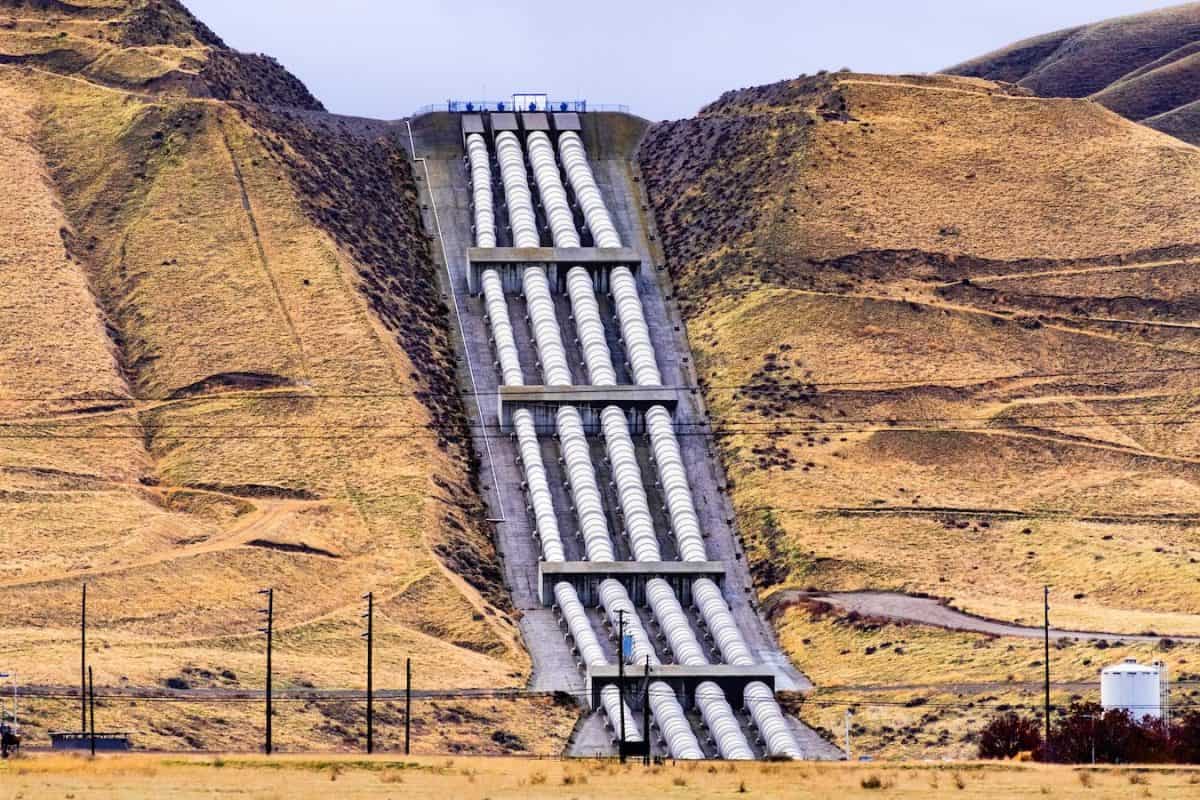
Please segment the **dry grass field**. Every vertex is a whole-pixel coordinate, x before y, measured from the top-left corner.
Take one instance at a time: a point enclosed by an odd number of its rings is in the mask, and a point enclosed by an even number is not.
[[[1127,633],[1200,633],[1200,451],[1197,446],[1200,361],[1200,229],[1190,211],[1200,182],[1200,151],[1082,100],[1041,100],[1019,89],[959,77],[898,78],[841,73],[727,94],[693,120],[657,125],[642,148],[642,165],[711,412],[750,559],[764,600],[780,589],[880,589],[932,595],[977,615],[1039,625],[1042,586],[1052,584],[1052,621],[1060,627]],[[909,626],[902,637],[922,639],[877,680],[933,684],[952,697],[959,683],[1028,680],[1031,646]],[[845,629],[794,610],[780,621],[785,646],[820,687],[867,683],[879,660],[848,656],[870,645],[844,642]],[[1117,656],[1094,652],[1080,679]],[[964,753],[960,731],[939,752]],[[897,741],[876,752],[910,755]]]
[[[416,208],[413,179],[400,147],[371,131],[333,135],[330,128],[216,98],[287,100],[315,112],[278,66],[225,51],[213,34],[172,3],[135,3],[120,11],[105,3],[76,3],[51,14],[43,5],[0,3],[0,113],[0,160],[9,201],[0,208],[0,531],[0,663],[33,684],[70,685],[78,679],[78,600],[81,583],[89,584],[90,657],[99,685],[260,687],[263,675],[259,587],[276,588],[277,686],[353,687],[362,684],[361,596],[375,591],[379,686],[400,686],[407,655],[425,688],[512,686],[523,683],[529,669],[482,520],[461,425],[444,313]],[[201,713],[179,713],[158,729],[148,713],[113,708],[112,727],[145,731],[158,747],[216,747],[225,734]],[[529,712],[525,735],[538,740],[570,731],[558,711],[552,724]],[[301,739],[311,747],[345,747],[339,734],[315,726]],[[464,729],[460,744],[494,751],[491,732]]]
[[[452,797],[473,800],[485,798],[576,798],[580,800],[619,797],[640,800],[655,798],[839,798],[910,797],[1006,798],[1038,795],[1059,798],[1179,798],[1193,796],[1200,781],[1200,771],[1183,768],[1077,768],[1019,764],[961,764],[850,765],[699,763],[678,763],[646,768],[607,761],[542,761],[507,758],[313,758],[173,757],[148,756],[85,758],[38,756],[0,765],[0,797],[11,798],[75,795],[101,799],[248,797],[305,800],[312,798]]]

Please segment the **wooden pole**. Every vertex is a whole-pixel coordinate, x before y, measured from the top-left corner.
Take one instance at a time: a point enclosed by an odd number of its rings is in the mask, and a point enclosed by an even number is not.
[[[1045,585],[1044,590],[1044,699],[1045,751],[1047,755],[1047,760],[1051,760],[1051,729],[1050,684],[1049,617],[1049,605],[1048,601],[1049,587]]]
[[[405,737],[404,750],[406,755],[410,754],[411,714],[411,703],[412,671],[411,658],[406,658],[405,710]]]
[[[625,703],[624,662],[624,645],[625,613],[624,609],[618,609],[619,628],[618,651],[618,681],[620,701],[619,752],[619,763],[626,763],[626,732],[624,707]]]
[[[651,713],[650,704],[650,666],[649,655],[647,655],[645,662],[645,684],[643,692],[643,738],[645,749],[643,760],[643,766],[649,766],[651,762],[650,753],[650,717]]]
[[[81,683],[80,687],[81,713],[81,732],[87,732],[88,707],[87,702],[87,667],[86,644],[87,610],[87,583],[82,585],[81,610],[80,645],[80,655]]]
[[[87,668],[88,688],[88,692],[90,711],[90,724],[89,728],[90,732],[89,738],[90,742],[90,754],[94,759],[96,750],[95,735],[95,701],[93,677],[91,666]]]
[[[367,753],[372,754],[374,749],[373,744],[373,593],[367,593],[368,604],[367,613],[367,632],[366,636],[367,644],[366,678],[367,694],[366,702],[367,748]]]

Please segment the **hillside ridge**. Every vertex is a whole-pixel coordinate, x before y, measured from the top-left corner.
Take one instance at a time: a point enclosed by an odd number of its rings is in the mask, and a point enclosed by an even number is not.
[[[1070,28],[1026,39],[947,69],[946,73],[1015,83],[1045,97],[1089,98],[1129,118],[1193,143],[1200,143],[1200,126],[1196,125],[1194,105],[1200,98],[1200,3],[1195,2]]]

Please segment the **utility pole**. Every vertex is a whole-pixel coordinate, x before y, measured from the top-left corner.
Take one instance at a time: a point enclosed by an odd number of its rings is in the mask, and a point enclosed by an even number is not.
[[[267,619],[267,627],[258,629],[266,635],[266,671],[265,694],[265,753],[270,756],[273,752],[272,707],[272,661],[273,639],[273,588],[261,589],[258,594],[267,596],[267,608],[259,609],[259,613],[264,614]]]
[[[405,707],[405,739],[404,750],[406,755],[410,754],[411,712],[412,665],[410,656],[406,661]]]
[[[618,613],[619,632],[618,673],[618,682],[620,702],[619,745],[619,760],[623,765],[626,760],[626,733],[624,708],[625,704],[624,660],[625,656],[624,650],[625,610],[619,608]]]
[[[367,621],[367,629],[363,635],[367,643],[366,664],[366,718],[367,754],[372,754],[374,749],[373,744],[373,592],[368,592],[365,596],[367,603],[367,612],[363,615]]]
[[[80,688],[81,710],[81,732],[87,732],[87,667],[86,644],[87,610],[87,586],[85,582],[82,587],[81,607],[80,652],[81,683]]]
[[[1050,689],[1049,612],[1049,587],[1044,585],[1044,704],[1045,746],[1048,761],[1052,758],[1051,749]]]
[[[95,700],[92,668],[89,666],[87,670],[89,703],[90,707],[90,754],[93,759],[96,751],[95,732]]]
[[[650,751],[650,717],[651,713],[650,704],[650,660],[648,654],[645,660],[645,682],[643,692],[643,742],[645,746],[643,761],[643,766],[649,766],[651,762]]]

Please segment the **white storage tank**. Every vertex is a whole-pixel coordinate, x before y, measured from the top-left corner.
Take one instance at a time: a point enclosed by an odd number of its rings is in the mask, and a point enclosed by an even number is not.
[[[1101,673],[1101,705],[1105,710],[1123,709],[1129,712],[1134,719],[1139,720],[1146,716],[1162,719],[1163,713],[1162,703],[1165,672],[1162,664],[1142,665],[1130,657],[1119,664],[1104,668]]]

